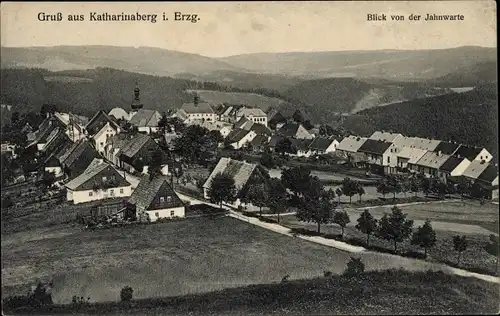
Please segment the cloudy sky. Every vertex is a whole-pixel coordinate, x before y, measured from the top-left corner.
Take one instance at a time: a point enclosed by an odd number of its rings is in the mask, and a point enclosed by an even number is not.
[[[382,2],[295,2],[291,3],[277,2],[266,3],[258,2],[244,3],[228,2],[210,3],[206,2],[194,3],[29,3],[1,2],[1,45],[11,47],[77,45],[151,46],[214,57],[261,52],[320,51],[395,49],[433,49],[472,45],[496,47],[496,6],[494,1],[474,1]],[[91,12],[115,14],[128,13],[158,14],[157,22],[93,22],[88,19]],[[429,22],[408,20],[409,14],[418,14],[424,17],[428,14],[464,14],[464,21],[439,21]],[[197,23],[173,21],[175,11],[187,14],[198,14],[200,19]],[[61,22],[42,22],[37,19],[40,12],[51,14],[60,12],[65,19]],[[371,13],[386,14],[388,21],[369,22],[366,15]],[[85,22],[67,22],[68,14],[84,14]],[[405,15],[405,21],[390,21],[390,15]],[[170,21],[160,21],[164,11]]]

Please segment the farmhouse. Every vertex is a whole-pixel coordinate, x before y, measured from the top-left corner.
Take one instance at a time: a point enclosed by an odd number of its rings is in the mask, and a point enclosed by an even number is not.
[[[237,128],[234,128],[229,134],[226,138],[225,142],[230,145],[235,149],[239,149],[241,148],[246,144],[250,142],[255,138],[256,134],[254,131]]]
[[[404,138],[403,134],[386,132],[375,131],[369,138],[369,139],[386,142],[393,143],[399,140]]]
[[[434,151],[441,141],[422,138],[416,137],[406,137],[408,141],[408,142],[405,146],[407,147],[419,149],[429,151]]]
[[[411,167],[418,172],[423,174],[427,177],[438,177],[443,178],[440,173],[440,169],[445,162],[450,158],[450,155],[444,154],[440,152],[427,152],[415,163],[415,167]]]
[[[453,154],[459,158],[466,158],[471,161],[475,160],[480,161],[488,162],[492,160],[492,156],[487,150],[483,148],[463,145],[459,145],[461,146],[456,150],[457,151]]]
[[[468,179],[473,181],[477,180],[482,173],[488,168],[489,164],[475,160],[474,159],[464,171],[463,170],[462,176],[463,176]]]
[[[423,149],[411,147],[403,147],[399,153],[397,153],[397,166],[400,171],[404,171],[409,170],[410,166],[415,165],[418,161],[427,151]]]
[[[225,174],[234,179],[236,189],[238,198],[234,204],[237,206],[241,204],[240,197],[244,195],[250,184],[259,183],[267,183],[267,180],[259,169],[256,164],[248,163],[224,157],[219,160],[219,161],[215,168],[214,168],[203,186],[204,196],[208,200],[210,197],[209,193],[212,180],[219,173]]]
[[[397,149],[395,143],[387,142],[379,140],[367,139],[363,144],[358,150],[359,153],[365,154],[365,162],[369,165],[370,169],[373,173],[384,174],[396,173],[397,159]]]
[[[49,137],[53,131],[57,128],[61,129],[61,130],[65,131],[67,126],[67,122],[59,115],[51,115],[44,119],[40,125],[35,138],[31,143],[27,145],[27,147],[36,146],[39,151],[43,149],[46,144]]]
[[[436,148],[432,151],[436,153],[442,152],[440,153],[447,155],[452,155],[457,151],[460,146],[459,144],[449,142],[441,141]]]
[[[66,184],[67,192],[67,200],[71,201],[75,204],[83,203],[91,201],[109,198],[130,196],[132,192],[131,185],[122,175],[109,164],[100,159],[94,159],[84,172]]]
[[[146,173],[150,164],[151,163],[155,152],[161,153],[163,156],[162,161],[166,160],[165,153],[157,143],[147,134],[137,134],[126,142],[120,149],[119,156],[120,167],[132,173],[136,171]],[[168,174],[168,167],[165,163],[162,168],[162,174]]]
[[[287,123],[278,130],[278,134],[285,137],[290,137],[300,139],[312,139],[313,135],[306,130],[302,124],[298,123]]]
[[[135,127],[136,127],[138,131],[144,133],[149,134],[157,132],[159,128],[158,124],[162,117],[162,116],[158,111],[146,109],[139,109],[130,119],[130,124]]]
[[[335,152],[337,147],[340,143],[338,141],[332,138],[317,137],[313,139],[309,146],[310,153],[320,155]]]
[[[292,144],[293,147],[297,150],[296,154],[288,154],[292,156],[303,157],[307,157],[311,156],[314,152],[310,149],[310,145],[312,141],[313,140],[307,139],[297,139],[291,138],[290,140]]]
[[[92,136],[91,137],[92,140],[96,149],[100,154],[104,154],[104,150],[108,139],[113,136],[119,133],[120,133],[120,128],[118,124],[107,122],[106,123],[106,124]]]
[[[185,114],[187,122],[198,119],[199,120],[204,119],[208,121],[216,121],[216,114],[212,107],[209,103],[200,103],[198,96],[195,95],[194,98],[193,103],[185,103],[182,105],[180,111],[185,112],[180,114],[184,115]]]
[[[270,137],[263,135],[256,135],[252,141],[250,142],[252,147],[255,152],[263,152],[267,146],[267,145],[269,141]]]
[[[42,163],[44,171],[54,173],[56,177],[64,176],[64,171],[61,164],[60,159],[73,145],[73,144],[67,135],[62,131],[60,131],[58,127],[54,132],[56,132],[54,136],[50,138],[46,146],[42,149],[42,153],[44,158]]]
[[[71,179],[75,178],[83,172],[95,158],[99,158],[99,155],[93,146],[86,139],[82,139],[72,145],[60,158],[60,162],[64,172]]]
[[[336,153],[340,156],[345,158],[355,163],[359,162],[364,160],[364,154],[358,152],[359,148],[363,145],[367,138],[351,135],[344,138],[338,145],[336,149]]]
[[[137,187],[132,194],[129,200],[129,203],[135,206],[137,217],[139,219],[148,218],[152,222],[156,221],[161,218],[185,217],[185,208],[184,204],[175,192],[169,183],[168,177],[164,176],[156,176],[152,178],[148,175],[144,175],[141,179]]]
[[[486,190],[487,194],[487,198],[492,199],[498,199],[499,195],[499,177],[498,168],[490,164],[489,164],[477,178],[476,182],[480,184],[482,188]]]
[[[287,119],[283,116],[281,112],[276,109],[272,108],[271,107],[267,114],[268,127],[274,129],[276,128],[278,124],[285,124],[287,121]]]
[[[116,129],[118,129],[119,125],[115,119],[107,114],[103,111],[99,110],[90,120],[85,127],[86,132],[87,131],[88,135],[92,137],[93,136],[100,131],[101,131],[104,126],[108,124]]]
[[[466,158],[459,158],[455,156],[450,156],[439,169],[441,177],[446,184],[449,178],[461,176],[466,169],[467,169],[471,162]]]
[[[232,124],[226,122],[218,121],[213,121],[201,120],[195,119],[197,120],[192,120],[191,124],[194,125],[198,125],[211,131],[215,130],[219,131],[222,137],[226,138],[232,130],[233,129]]]
[[[236,113],[236,119],[238,120],[244,117],[255,123],[261,124],[267,127],[268,126],[267,117],[266,113],[261,109],[259,108],[255,108],[241,107]]]

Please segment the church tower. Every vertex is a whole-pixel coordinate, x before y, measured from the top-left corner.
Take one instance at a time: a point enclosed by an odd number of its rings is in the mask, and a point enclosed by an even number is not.
[[[130,113],[130,118],[134,115],[136,114],[139,109],[143,108],[143,105],[140,100],[140,90],[138,86],[138,84],[136,81],[136,86],[134,90],[134,99],[132,103],[131,104],[132,111]]]

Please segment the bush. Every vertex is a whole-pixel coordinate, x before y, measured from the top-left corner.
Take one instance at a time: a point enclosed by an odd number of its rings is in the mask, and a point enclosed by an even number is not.
[[[361,260],[361,258],[358,258],[350,257],[350,261],[347,263],[347,267],[345,271],[344,270],[344,275],[350,277],[354,277],[358,276],[364,272],[365,267]]]
[[[493,234],[492,233],[489,237],[490,241],[486,246],[485,249],[488,253],[494,256],[498,256],[499,252],[499,237]]]
[[[121,301],[131,301],[133,297],[133,290],[131,287],[127,286],[125,286],[125,287],[121,289],[120,295]]]
[[[332,277],[333,275],[334,274],[330,271],[324,271],[324,277]]]

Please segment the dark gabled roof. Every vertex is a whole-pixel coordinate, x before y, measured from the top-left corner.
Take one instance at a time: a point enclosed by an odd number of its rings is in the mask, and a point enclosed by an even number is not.
[[[296,139],[292,138],[290,140],[293,146],[299,151],[307,151],[312,141],[313,140],[307,139]]]
[[[254,123],[244,116],[243,116],[234,124],[234,128],[237,129],[241,129],[250,130],[253,126]]]
[[[441,171],[447,172],[451,172],[464,160],[463,158],[459,158],[455,156],[450,156],[445,162],[439,169]]]
[[[230,132],[226,138],[229,143],[232,143],[237,142],[244,138],[250,131],[238,128],[235,128]]]
[[[134,137],[127,142],[121,149],[121,154],[126,156],[130,158],[134,157],[143,147],[149,141],[155,141],[148,135],[139,133]]]
[[[90,144],[87,140],[83,139],[82,139],[77,142],[73,144],[73,145],[65,154],[60,157],[60,161],[62,165],[69,168],[86,152],[91,152],[96,156],[92,158],[94,158],[98,156],[97,152],[96,151]]]
[[[486,168],[479,176],[477,179],[478,180],[491,184],[499,175],[498,168],[490,164]]]
[[[271,147],[275,147],[281,140],[285,138],[285,137],[278,135],[274,135],[270,138],[268,146]]]
[[[441,151],[441,153],[448,155],[453,155],[460,145],[458,144],[447,142],[441,141],[438,146],[434,149],[434,152],[438,152]]]
[[[161,175],[156,176],[152,178],[146,174],[140,180],[139,184],[133,192],[129,200],[129,202],[136,205],[136,207],[142,208],[146,210],[149,210],[155,199],[159,194],[166,194],[172,196],[172,202],[166,202],[165,208],[170,208],[181,207],[185,205],[177,195],[170,185],[168,177]],[[163,188],[165,192],[159,192]]]
[[[362,152],[366,153],[382,155],[392,144],[392,143],[381,141],[369,139],[368,138],[358,150],[358,152]]]
[[[213,109],[209,103],[199,103],[196,105],[193,103],[185,103],[181,106],[181,110],[183,110],[187,113],[206,113],[204,114],[211,113],[215,113]]]
[[[105,162],[101,159],[96,158],[89,164],[83,173],[73,179],[64,186],[73,191],[84,190],[88,190],[88,188],[85,188],[85,184],[93,180],[104,171],[110,173],[114,176],[116,181],[113,187],[115,188],[129,186],[131,185],[120,173],[109,164]]]
[[[162,117],[162,116],[158,111],[145,109],[139,109],[136,114],[134,114],[130,120],[130,124],[137,127],[158,127],[158,124]]]
[[[255,147],[259,147],[264,145],[267,144],[268,140],[268,136],[262,135],[258,135],[251,141],[251,145]]]
[[[286,137],[293,137],[296,135],[299,128],[300,124],[296,123],[287,123],[281,127],[278,131],[280,134]]]
[[[108,122],[113,126],[116,128],[119,127],[119,124],[114,117],[110,116],[103,111],[104,110],[99,110],[89,121],[85,127],[85,128],[90,134],[94,134],[96,133]]]
[[[257,135],[262,135],[271,136],[272,134],[271,130],[264,125],[263,124],[255,123],[252,125],[250,130],[254,131]]]
[[[473,147],[471,146],[461,145],[456,151],[454,154],[455,156],[469,159],[470,160],[474,160],[479,154],[483,149],[484,148]]]
[[[321,137],[315,137],[311,143],[310,142],[309,148],[315,150],[325,150],[333,143],[334,139],[330,139]]]

